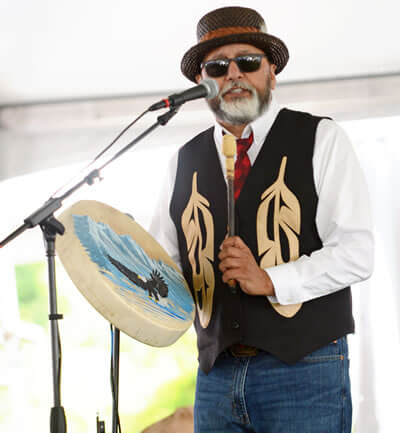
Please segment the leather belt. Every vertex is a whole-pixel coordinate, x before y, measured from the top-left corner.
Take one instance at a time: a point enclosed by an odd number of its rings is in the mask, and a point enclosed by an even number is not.
[[[261,350],[255,347],[243,344],[237,343],[238,344],[234,344],[227,348],[227,351],[232,355],[236,357],[249,357],[256,356],[260,351]]]

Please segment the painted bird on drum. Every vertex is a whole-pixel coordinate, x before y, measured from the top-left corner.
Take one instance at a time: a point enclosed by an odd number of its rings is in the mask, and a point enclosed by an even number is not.
[[[115,259],[108,255],[107,256],[111,263],[133,283],[138,286],[149,292],[149,297],[152,298],[153,296],[156,301],[160,300],[158,295],[164,298],[168,296],[168,287],[159,271],[157,270],[152,270],[149,278],[145,280],[140,276],[131,270]]]

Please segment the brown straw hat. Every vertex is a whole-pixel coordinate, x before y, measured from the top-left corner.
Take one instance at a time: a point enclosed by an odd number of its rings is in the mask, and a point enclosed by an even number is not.
[[[241,7],[223,7],[210,12],[201,18],[197,27],[197,36],[198,44],[189,49],[183,57],[181,64],[181,71],[191,81],[196,82],[195,78],[197,74],[200,74],[200,65],[207,53],[220,46],[235,43],[246,43],[254,46],[264,51],[268,59],[271,63],[276,65],[276,74],[282,71],[287,63],[289,56],[288,50],[283,41],[276,37],[267,33],[266,26],[263,18],[253,9]]]

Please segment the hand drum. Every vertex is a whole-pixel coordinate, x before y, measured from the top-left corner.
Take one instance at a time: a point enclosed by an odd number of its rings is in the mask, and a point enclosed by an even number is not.
[[[119,329],[131,337],[148,345],[162,347],[174,343],[192,324],[195,312],[194,304],[188,286],[178,268],[162,247],[138,224],[130,217],[107,205],[96,201],[79,201],[63,212],[58,218],[64,224],[66,231],[64,236],[58,236],[56,242],[56,251],[62,263],[74,284],[96,310]]]

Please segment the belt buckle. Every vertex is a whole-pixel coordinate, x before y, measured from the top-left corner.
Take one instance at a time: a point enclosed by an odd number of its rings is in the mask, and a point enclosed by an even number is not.
[[[229,351],[233,356],[238,357],[250,357],[255,356],[258,354],[259,350],[255,347],[242,344],[236,344],[232,345],[229,347]]]

